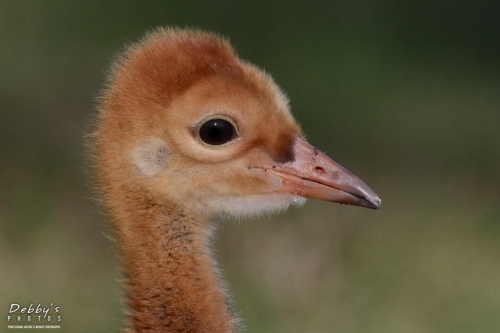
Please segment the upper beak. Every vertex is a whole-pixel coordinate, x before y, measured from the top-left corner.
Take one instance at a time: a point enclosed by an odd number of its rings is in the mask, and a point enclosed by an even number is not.
[[[381,199],[360,179],[301,138],[296,138],[294,145],[294,160],[286,163],[273,165],[266,170],[276,174],[282,181],[282,188],[278,191],[305,197],[319,199],[344,204],[355,205],[375,209],[379,209],[381,205]]]

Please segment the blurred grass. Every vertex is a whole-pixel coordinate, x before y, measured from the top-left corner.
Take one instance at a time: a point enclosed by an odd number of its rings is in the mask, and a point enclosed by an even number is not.
[[[500,332],[500,171],[500,65],[500,24],[496,17],[500,6],[493,2],[434,3],[386,1],[375,4],[370,2],[292,4],[284,1],[232,3],[224,1],[205,2],[157,1],[149,2],[111,1],[64,2],[3,1],[0,5],[0,100],[2,105],[0,113],[0,308],[6,312],[10,303],[55,302],[62,306],[64,332],[118,331],[122,321],[118,264],[111,243],[106,239],[107,225],[91,197],[84,171],[83,134],[93,113],[94,99],[100,89],[111,58],[127,43],[135,40],[147,30],[159,25],[193,26],[216,31],[230,37],[240,56],[268,70],[291,98],[292,109],[311,142],[365,180],[383,198],[383,209],[377,212],[311,201],[303,208],[270,218],[221,225],[215,248],[249,332]]]

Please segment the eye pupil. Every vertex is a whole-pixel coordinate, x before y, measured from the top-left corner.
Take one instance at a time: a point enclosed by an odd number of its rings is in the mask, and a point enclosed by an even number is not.
[[[223,119],[211,119],[206,122],[200,127],[199,132],[199,136],[202,141],[210,145],[221,145],[226,143],[232,140],[236,137],[236,132],[234,126],[229,122]]]

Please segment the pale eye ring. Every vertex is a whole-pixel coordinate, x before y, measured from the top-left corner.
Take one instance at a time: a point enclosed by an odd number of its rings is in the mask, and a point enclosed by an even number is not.
[[[229,119],[225,117],[221,116],[215,116],[208,119],[203,120],[198,127],[197,132],[197,136],[198,140],[207,145],[212,146],[220,146],[225,144],[237,138],[238,134],[236,127],[233,122]]]

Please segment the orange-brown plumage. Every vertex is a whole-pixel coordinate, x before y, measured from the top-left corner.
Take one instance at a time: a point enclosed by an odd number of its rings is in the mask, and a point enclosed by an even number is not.
[[[238,330],[239,322],[227,305],[227,298],[220,285],[207,249],[210,222],[218,215],[247,215],[287,208],[291,204],[303,202],[302,196],[377,208],[381,201],[364,183],[308,144],[290,113],[286,97],[267,74],[238,58],[228,42],[213,34],[189,30],[167,29],[149,34],[140,42],[130,47],[116,62],[101,101],[97,130],[94,136],[97,171],[105,202],[111,216],[123,262],[130,310],[128,322],[130,332],[233,332]],[[215,145],[212,141],[227,133],[233,136]]]

